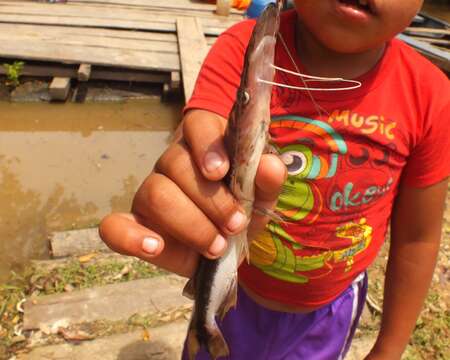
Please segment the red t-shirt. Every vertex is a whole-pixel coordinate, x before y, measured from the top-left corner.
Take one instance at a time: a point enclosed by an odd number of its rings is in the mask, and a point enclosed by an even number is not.
[[[330,302],[346,289],[355,277],[369,266],[376,256],[384,240],[393,203],[401,175],[406,184],[416,187],[426,187],[446,178],[450,172],[449,128],[450,92],[448,79],[440,70],[399,40],[392,40],[388,44],[383,57],[374,69],[358,79],[363,85],[360,89],[337,92],[313,92],[314,104],[307,92],[273,86],[271,105],[272,120],[270,130],[272,139],[288,169],[289,174],[276,208],[289,220],[280,224],[271,223],[263,233],[254,240],[251,246],[250,264],[244,262],[239,271],[240,281],[260,296],[286,304],[302,307],[316,307]],[[186,109],[201,108],[228,117],[239,85],[244,55],[255,21],[244,21],[231,28],[219,38],[207,57],[199,75],[194,93]],[[283,14],[280,31],[300,71],[305,71],[295,50],[294,40],[296,12],[290,11]],[[274,64],[295,71],[292,60],[278,40]],[[303,86],[298,77],[277,71],[275,81],[286,84]]]

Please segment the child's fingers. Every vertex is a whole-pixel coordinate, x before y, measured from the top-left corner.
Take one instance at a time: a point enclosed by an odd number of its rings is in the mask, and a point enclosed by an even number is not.
[[[211,180],[219,180],[223,178],[229,169],[229,160],[223,144],[223,137],[226,125],[226,119],[220,116],[210,112],[201,110],[190,110],[183,119],[183,133],[184,139],[190,148],[196,163],[205,178]]]
[[[171,179],[161,174],[152,173],[145,181],[139,189],[133,201],[132,212],[137,215],[143,224],[148,227],[154,229],[163,229],[167,234],[186,245],[210,258],[214,258],[221,255],[225,251],[226,245],[226,241],[216,226],[184,191]],[[196,186],[195,182],[188,186]]]
[[[275,155],[266,154],[262,156],[258,169],[256,177],[255,209],[261,209],[272,210],[274,209],[283,184],[285,182],[287,175],[287,171],[286,167],[280,159]],[[265,226],[270,219],[260,213],[255,212],[252,218],[249,230],[251,237],[264,229]]]
[[[113,250],[122,254],[137,257],[141,259],[152,263],[169,271],[177,273],[182,276],[191,277],[194,272],[197,265],[198,255],[195,251],[178,242],[166,235],[163,237],[156,232],[142,225],[134,215],[125,213],[114,213],[104,218],[99,227],[99,233],[104,242]]]
[[[225,184],[220,181],[209,181],[203,177],[193,159],[192,155],[184,143],[175,143],[170,146],[160,158],[155,166],[155,171],[165,176],[174,182],[224,234],[231,234],[239,232],[243,230],[247,224],[247,220],[242,209],[240,209],[237,202]]]

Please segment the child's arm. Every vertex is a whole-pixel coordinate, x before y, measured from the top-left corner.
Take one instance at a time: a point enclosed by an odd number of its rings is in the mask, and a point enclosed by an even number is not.
[[[388,360],[400,359],[407,345],[429,288],[434,269],[439,248],[443,215],[448,181],[445,180],[437,184],[421,189],[405,186],[401,186],[395,205],[392,217],[391,244],[386,278],[382,322],[381,329],[376,343],[371,353],[366,359],[371,360],[379,359]]]

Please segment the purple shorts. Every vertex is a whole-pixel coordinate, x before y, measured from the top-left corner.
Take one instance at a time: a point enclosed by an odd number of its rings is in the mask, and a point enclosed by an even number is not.
[[[353,337],[365,302],[367,291],[367,275],[364,273],[359,275],[348,289],[331,303],[315,311],[308,313],[288,313],[269,310],[259,305],[247,296],[243,290],[239,289],[237,307],[229,312],[220,325],[221,329],[230,349],[230,356],[226,359],[237,360],[295,360],[338,360],[343,359],[349,348]],[[207,360],[211,359],[204,349],[201,349],[195,360]],[[186,343],[182,359],[187,360]]]

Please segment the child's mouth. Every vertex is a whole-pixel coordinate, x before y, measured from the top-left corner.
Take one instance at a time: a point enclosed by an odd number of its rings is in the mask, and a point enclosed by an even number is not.
[[[345,6],[354,9],[352,10],[363,11],[369,14],[373,14],[374,12],[372,8],[371,3],[369,0],[338,0],[339,2]]]

